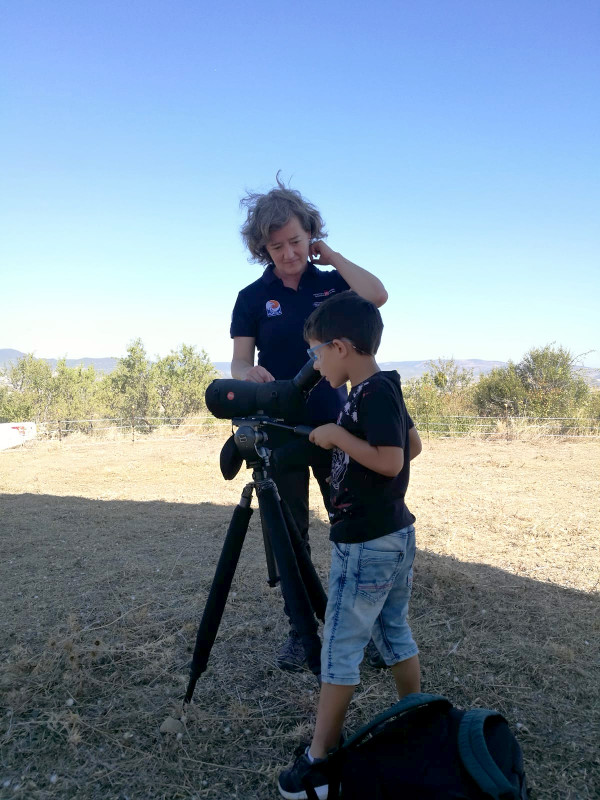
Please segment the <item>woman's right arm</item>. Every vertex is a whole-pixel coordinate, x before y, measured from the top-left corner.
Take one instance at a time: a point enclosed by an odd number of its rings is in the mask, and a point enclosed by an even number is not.
[[[231,372],[232,378],[260,383],[272,381],[276,379],[263,367],[258,365],[254,365],[255,345],[255,341],[254,337],[234,337],[233,342],[233,354],[231,364]]]

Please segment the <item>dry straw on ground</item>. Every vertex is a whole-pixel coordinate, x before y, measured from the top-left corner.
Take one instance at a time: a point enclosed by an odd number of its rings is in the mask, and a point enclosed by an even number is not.
[[[316,683],[311,673],[285,674],[274,668],[274,655],[286,632],[279,591],[268,589],[258,514],[254,515],[216,644],[180,733],[158,732],[166,716],[179,717],[195,633],[231,514],[249,474],[243,471],[231,484],[221,479],[218,469],[219,438],[182,441],[148,440],[89,445],[83,441],[44,444],[0,454],[0,534],[2,542],[2,691],[0,797],[5,798],[149,798],[236,798],[260,800],[277,796],[274,779],[298,742],[309,736],[316,705]],[[599,588],[600,442],[486,442],[467,440],[430,442],[414,466],[409,501],[418,518],[419,551],[411,620],[421,650],[425,690],[446,695],[457,705],[497,708],[505,714],[522,743],[534,798],[582,800],[599,797]],[[347,720],[351,731],[394,701],[390,676],[365,668]],[[315,562],[323,579],[329,566],[325,515],[314,501],[311,538]]]

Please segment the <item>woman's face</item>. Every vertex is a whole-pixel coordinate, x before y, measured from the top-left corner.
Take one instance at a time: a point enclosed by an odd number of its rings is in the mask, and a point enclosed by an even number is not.
[[[300,221],[296,216],[292,216],[288,222],[281,228],[271,232],[266,247],[267,251],[275,266],[274,272],[280,279],[300,277],[305,270],[308,259],[310,240],[310,234],[302,228]]]

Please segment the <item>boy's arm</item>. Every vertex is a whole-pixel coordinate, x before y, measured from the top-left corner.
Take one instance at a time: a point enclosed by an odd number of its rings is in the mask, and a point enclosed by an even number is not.
[[[387,477],[394,477],[400,473],[404,464],[404,452],[401,447],[389,446],[372,446],[366,441],[355,436],[342,427],[332,422],[314,429],[309,436],[310,441],[325,449],[331,449],[335,446],[346,453],[354,460],[369,469]]]
[[[410,459],[411,461],[419,455],[422,451],[422,443],[416,427],[413,425],[409,430],[409,445]]]

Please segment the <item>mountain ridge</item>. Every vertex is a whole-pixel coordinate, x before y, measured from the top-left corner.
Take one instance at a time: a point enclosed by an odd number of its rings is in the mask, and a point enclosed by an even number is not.
[[[420,377],[429,369],[428,364],[438,359],[420,359],[422,360],[386,361],[379,362],[379,366],[385,370],[397,370],[404,381]],[[472,369],[475,378],[488,373],[496,367],[505,367],[508,362],[496,360],[473,359],[453,359],[459,369]],[[111,372],[117,365],[119,359],[112,357],[66,359],[66,365],[71,368],[80,365],[84,367],[93,366],[97,372],[107,374]],[[15,349],[8,348],[0,349],[0,369],[5,369],[26,354]],[[584,377],[591,386],[600,387],[600,368],[583,367]],[[214,361],[214,365],[222,377],[230,378],[230,362],[224,362]],[[59,359],[55,358],[46,358],[45,361],[54,369]]]

